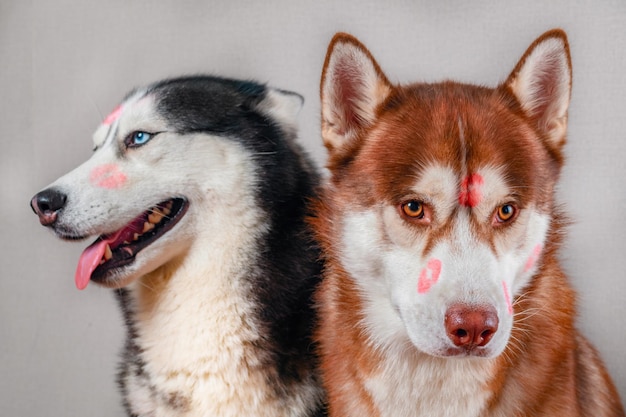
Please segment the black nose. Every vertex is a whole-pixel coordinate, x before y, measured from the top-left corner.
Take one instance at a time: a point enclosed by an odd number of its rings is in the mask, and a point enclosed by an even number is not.
[[[34,196],[31,201],[31,207],[38,216],[41,224],[45,226],[51,225],[56,221],[58,213],[65,205],[67,197],[64,193],[54,188],[50,188],[42,191]]]

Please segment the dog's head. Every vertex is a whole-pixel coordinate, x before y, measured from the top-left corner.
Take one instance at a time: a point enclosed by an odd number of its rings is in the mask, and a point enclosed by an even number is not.
[[[89,160],[56,181],[33,198],[31,204],[42,224],[51,228],[57,236],[68,240],[99,236],[81,255],[75,277],[77,287],[83,289],[91,280],[109,287],[120,287],[186,253],[193,245],[200,244],[218,254],[225,241],[238,239],[237,231],[245,230],[250,239],[263,232],[262,208],[270,204],[262,200],[282,200],[272,194],[292,193],[296,180],[285,173],[295,169],[290,165],[306,163],[296,155],[299,149],[292,141],[296,127],[295,118],[302,104],[301,96],[248,82],[201,76],[165,80],[133,92],[103,121],[94,134],[94,153]],[[257,180],[261,176],[267,176],[281,186],[270,187]],[[226,236],[218,246],[211,237]]]
[[[418,349],[434,356],[466,356],[495,357],[501,353],[509,341],[515,312],[515,303],[541,266],[552,219],[554,187],[561,167],[571,83],[571,66],[567,40],[563,31],[555,30],[545,33],[530,46],[506,81],[495,89],[452,82],[399,86],[391,84],[368,50],[357,39],[345,34],[336,35],[329,48],[321,81],[322,133],[330,157],[328,167],[332,174],[326,191],[327,209],[321,208],[321,215],[332,222],[332,227],[322,227],[322,235],[345,271],[352,277],[364,303],[363,321],[374,344],[386,345],[407,336]]]

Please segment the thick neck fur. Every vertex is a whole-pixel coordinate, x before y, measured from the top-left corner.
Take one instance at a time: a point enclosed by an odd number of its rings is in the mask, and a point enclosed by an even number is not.
[[[151,353],[156,355],[148,360],[152,364],[162,362],[163,368],[154,370],[171,372],[177,369],[192,369],[198,365],[198,361],[224,354],[228,349],[229,341],[235,345],[241,345],[243,341],[252,342],[258,335],[251,320],[252,307],[246,297],[248,283],[245,278],[252,260],[247,263],[245,258],[249,258],[253,255],[245,252],[244,247],[229,247],[228,241],[222,241],[211,246],[197,245],[197,249],[192,247],[189,254],[180,259],[176,259],[139,280],[131,291],[135,302],[138,334],[147,355]],[[201,246],[212,248],[202,253]],[[216,351],[207,348],[215,344]],[[186,349],[181,349],[181,344],[185,345]]]
[[[203,416],[207,415],[236,416],[246,415],[273,416],[303,415],[319,395],[309,368],[307,377],[292,385],[288,396],[280,391],[285,389],[274,382],[281,379],[275,360],[262,339],[264,328],[259,316],[260,307],[250,295],[254,278],[260,274],[258,255],[260,243],[266,233],[264,224],[252,216],[236,218],[240,225],[243,221],[250,227],[244,228],[223,224],[219,227],[197,228],[214,231],[204,240],[201,235],[184,254],[140,279],[128,288],[122,302],[126,311],[130,337],[127,353],[136,355],[131,361],[140,373],[136,378],[132,371],[121,374],[131,396],[133,407],[145,402],[145,409],[131,409],[139,415],[180,416]],[[144,402],[136,397],[146,395]],[[145,390],[137,390],[137,386],[144,386]]]

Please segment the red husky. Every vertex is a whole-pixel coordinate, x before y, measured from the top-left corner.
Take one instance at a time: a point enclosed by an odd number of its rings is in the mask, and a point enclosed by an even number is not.
[[[565,221],[554,201],[554,188],[562,165],[571,82],[571,61],[565,32],[552,30],[533,42],[505,82],[495,89],[452,82],[400,86],[391,84],[366,48],[350,35],[338,34],[331,42],[324,67],[321,85],[323,141],[329,152],[330,177],[313,222],[327,258],[326,276],[318,296],[322,323],[317,335],[321,345],[323,374],[329,394],[331,416],[349,417],[456,416],[625,416],[619,397],[597,353],[575,329],[575,295],[560,266],[557,257]]]

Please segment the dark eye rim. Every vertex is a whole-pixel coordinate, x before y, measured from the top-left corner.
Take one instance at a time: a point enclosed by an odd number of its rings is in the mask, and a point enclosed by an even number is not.
[[[402,203],[401,206],[402,211],[409,217],[412,218],[423,218],[424,214],[425,214],[424,203],[418,200],[409,200],[409,201]],[[414,212],[418,214],[413,215],[413,209],[412,211],[409,207],[408,211],[407,208],[412,204],[418,204],[419,206],[417,211]]]
[[[401,217],[409,222],[416,223],[421,225],[425,225],[431,223],[432,212],[428,204],[422,200],[418,198],[411,198],[405,200],[398,204],[397,209]],[[413,215],[409,212],[405,211],[406,207],[412,203],[419,203],[421,210],[418,215]]]
[[[124,145],[128,148],[137,148],[145,145],[155,138],[155,136],[163,132],[152,132],[145,130],[134,130],[125,137],[124,141]],[[133,142],[133,140],[134,136],[139,133],[142,133],[150,135],[150,137],[146,142],[139,144]]]
[[[494,225],[499,226],[512,223],[518,216],[520,210],[518,205],[513,202],[508,202],[497,206],[497,207],[494,213],[493,222],[494,220]],[[500,212],[502,208],[510,205],[513,211],[511,216],[505,219],[500,216]]]

